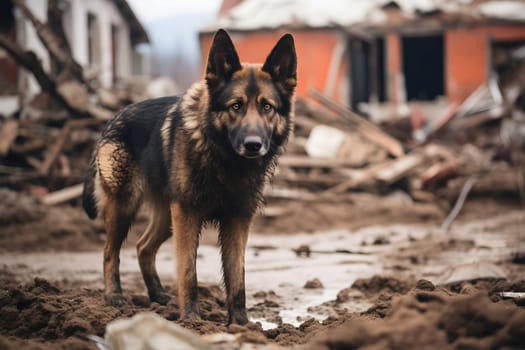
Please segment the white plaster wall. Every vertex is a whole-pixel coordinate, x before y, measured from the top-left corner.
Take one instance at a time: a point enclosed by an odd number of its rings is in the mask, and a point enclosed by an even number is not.
[[[18,11],[16,12],[17,20],[19,23],[17,37],[18,42],[26,48],[33,51],[41,61],[44,70],[48,71],[50,67],[50,59],[47,51],[41,42],[32,24]],[[26,0],[26,3],[37,19],[45,22],[47,18],[47,0]],[[29,73],[23,73],[24,77],[22,79],[27,79],[27,82],[22,82],[24,94],[33,95],[40,91],[39,85],[34,77]]]
[[[69,12],[71,17],[69,24],[72,32],[67,34],[74,57],[83,67],[88,68],[87,13],[93,13],[97,18],[99,23],[101,60],[99,67],[95,67],[100,74],[99,78],[101,83],[104,87],[112,87],[111,26],[115,25],[119,27],[118,42],[117,71],[119,78],[126,80],[132,76],[132,48],[130,40],[129,28],[119,12],[110,0],[69,0],[71,7]],[[50,71],[50,58],[47,51],[40,41],[32,25],[22,15],[18,14],[20,20],[19,33],[20,42],[27,49],[34,51],[41,61],[45,70]],[[28,6],[39,20],[46,22],[47,14],[47,0],[25,0]],[[28,95],[33,95],[40,91],[39,85],[32,76],[28,74],[27,89]]]
[[[119,50],[117,60],[118,63],[117,68],[117,74],[119,78],[126,80],[130,78],[132,74],[132,59],[133,61],[132,52],[133,48],[132,48],[130,39],[130,35],[128,26],[122,23],[118,25],[119,28],[118,41]]]
[[[119,28],[118,41],[117,74],[120,80],[127,81],[133,76],[133,53],[128,26],[118,10],[110,0],[68,0],[70,4],[70,9],[65,15],[71,17],[64,19],[65,30],[74,57],[83,67],[88,68],[88,50],[87,15],[89,11],[96,16],[99,24],[101,60],[100,65],[97,69],[102,87],[112,87],[112,71],[111,26],[115,25]],[[40,40],[32,24],[16,9],[15,14],[17,21],[17,41],[23,47],[34,52],[40,60],[45,71],[50,71],[50,56]],[[20,69],[19,83],[20,99],[20,108],[40,91],[40,87],[33,75],[24,69]],[[47,19],[47,0],[25,0],[27,5],[38,19],[44,23]],[[0,112],[6,115],[12,114],[12,102],[18,100],[18,95],[9,99],[11,106],[7,104],[5,98],[0,105]],[[148,74],[149,66],[143,71]],[[146,59],[145,66],[150,63]],[[10,96],[2,96],[7,99]]]
[[[97,17],[99,25],[101,58],[99,67],[95,67],[100,73],[99,78],[103,86],[110,87],[112,83],[112,69],[111,26],[116,25],[119,29],[119,43],[118,41],[119,54],[117,68],[118,76],[125,79],[129,78],[131,74],[131,46],[129,32],[127,25],[115,6],[108,0],[71,0],[71,6],[73,34],[73,39],[71,43],[73,54],[80,64],[86,67],[88,66],[87,14],[92,13]]]

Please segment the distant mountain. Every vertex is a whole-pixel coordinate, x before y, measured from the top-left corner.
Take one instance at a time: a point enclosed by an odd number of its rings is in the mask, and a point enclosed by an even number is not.
[[[152,43],[151,47],[152,73],[155,76],[168,76],[175,79],[179,87],[184,88],[200,77],[201,63],[201,57],[200,48],[198,40],[198,30],[213,20],[215,13],[211,12],[209,13],[194,13],[166,18],[150,22],[146,22],[145,25]]]

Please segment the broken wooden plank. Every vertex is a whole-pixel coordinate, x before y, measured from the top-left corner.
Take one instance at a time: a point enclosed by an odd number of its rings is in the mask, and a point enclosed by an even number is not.
[[[344,118],[353,123],[356,124],[356,130],[372,142],[383,148],[395,157],[402,157],[405,153],[402,144],[397,140],[383,131],[378,126],[367,120],[340,103],[334,101],[323,94],[316,90],[312,90],[309,94],[328,108],[339,114]]]
[[[472,187],[471,191],[473,195],[480,196],[510,197],[514,196],[518,199],[520,191],[521,172],[504,164],[499,166],[495,166],[488,171],[484,172],[479,172],[476,183]],[[448,199],[453,200],[458,197],[464,185],[465,181],[465,177],[459,177],[448,181],[444,194]]]
[[[67,122],[63,127],[58,137],[55,142],[50,146],[42,163],[38,170],[42,175],[47,175],[57,159],[61,153],[73,129],[86,127],[92,125],[96,125],[100,122],[96,119],[81,119],[79,120],[72,120]]]
[[[423,172],[420,176],[420,178],[424,187],[428,186],[435,183],[449,178],[455,174],[458,167],[458,163],[454,161],[450,161],[446,162],[438,163],[432,165]]]
[[[264,192],[264,196],[268,198],[292,199],[307,201],[314,200],[317,198],[317,195],[304,190],[297,190],[286,188],[268,187]]]
[[[370,175],[370,172],[358,170],[353,177],[349,179],[344,181],[339,184],[328,189],[321,194],[324,196],[330,196],[343,193],[349,190],[356,189],[360,189],[364,187],[373,183],[373,179]]]
[[[346,180],[346,177],[338,176],[338,174],[313,174],[305,174],[294,173],[290,174],[276,174],[273,180],[274,182],[281,181],[291,184],[297,185],[305,187],[311,187],[315,186],[328,187],[334,186]]]
[[[349,191],[350,190],[360,190],[370,188],[377,182],[374,176],[378,171],[389,165],[389,163],[378,163],[370,166],[364,169],[345,169],[341,170],[341,173],[350,178],[344,181],[337,185],[328,189],[321,194],[324,196],[331,196]]]
[[[40,200],[43,204],[50,205],[55,205],[63,203],[79,197],[81,196],[83,189],[83,184],[79,184],[69,187],[53,192],[47,194],[41,197]]]
[[[70,134],[71,130],[71,125],[68,121],[64,126],[61,133],[55,142],[51,145],[47,151],[44,159],[41,165],[38,169],[38,172],[43,175],[48,175],[49,171],[55,162],[62,151]]]
[[[375,178],[383,185],[390,185],[402,179],[417,167],[421,165],[425,161],[425,157],[422,154],[416,153],[405,156],[389,163],[389,165],[384,168],[380,170],[375,174]]]
[[[93,103],[89,103],[86,107],[89,114],[90,114],[97,119],[101,121],[107,121],[111,119],[114,115],[115,114],[111,111],[103,107]]]
[[[17,120],[13,119],[8,119],[3,125],[0,131],[0,156],[6,156],[9,151],[18,134],[19,124]]]
[[[431,192],[426,191],[418,189],[410,189],[409,194],[411,198],[415,201],[420,202],[434,202],[437,200],[436,199],[435,195]]]
[[[89,103],[89,95],[87,90],[85,86],[78,82],[73,80],[69,80],[62,83],[57,86],[57,90],[68,102],[71,106],[80,111],[85,112],[87,111],[87,106]]]
[[[328,158],[314,158],[306,156],[294,155],[285,155],[280,158],[278,162],[279,166],[306,168],[330,168],[351,167],[353,164],[353,162],[345,160],[334,159]]]
[[[261,215],[268,218],[272,218],[281,216],[291,211],[290,210],[290,209],[285,207],[277,206],[266,206],[262,211]]]
[[[414,132],[414,138],[417,143],[421,144],[425,142],[432,136],[442,129],[455,118],[458,114],[459,104],[455,102],[448,106],[446,110],[437,118],[424,126],[420,129]]]

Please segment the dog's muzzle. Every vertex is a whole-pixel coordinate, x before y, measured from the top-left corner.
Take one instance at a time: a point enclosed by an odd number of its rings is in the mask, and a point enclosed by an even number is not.
[[[268,147],[264,144],[263,140],[260,136],[256,135],[250,135],[245,137],[238,152],[242,156],[248,158],[255,158],[263,156],[267,153]]]
[[[260,136],[247,136],[244,141],[243,145],[247,152],[253,154],[258,153],[261,149],[263,145],[262,140]]]

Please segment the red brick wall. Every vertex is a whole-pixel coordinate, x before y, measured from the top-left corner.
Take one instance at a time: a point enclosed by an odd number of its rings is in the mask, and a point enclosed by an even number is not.
[[[481,84],[487,80],[490,62],[490,43],[489,38],[496,40],[525,40],[525,26],[484,26],[482,27],[449,29],[445,35],[445,46],[446,94],[451,101],[461,102]]]

